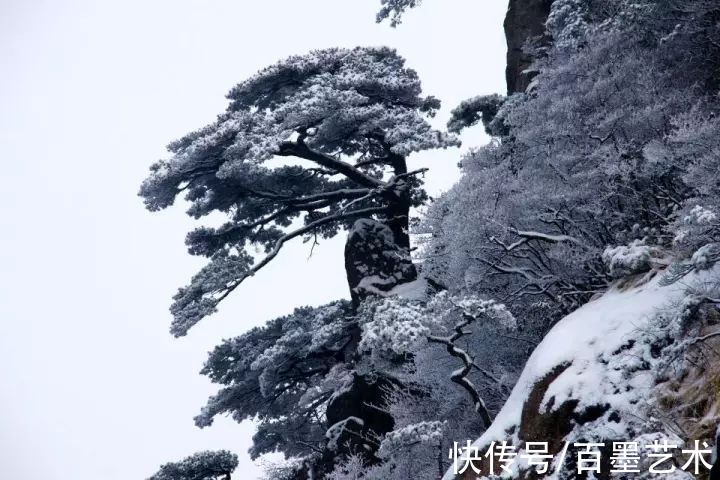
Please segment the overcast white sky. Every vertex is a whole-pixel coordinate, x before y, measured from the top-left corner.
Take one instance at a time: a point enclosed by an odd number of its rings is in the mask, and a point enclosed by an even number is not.
[[[207,352],[224,337],[231,337],[302,304],[319,304],[347,295],[342,266],[342,239],[324,243],[308,261],[308,245],[292,245],[266,269],[243,285],[223,306],[220,313],[202,322],[185,338],[176,341],[169,334],[169,298],[203,262],[186,254],[183,237],[193,224],[180,208],[153,215],[145,211],[136,193],[150,163],[164,155],[164,146],[170,141],[209,122],[225,108],[224,94],[237,82],[285,56],[330,46],[387,45],[395,47],[421,75],[426,92],[444,100],[443,120],[457,102],[472,95],[504,91],[505,46],[501,28],[507,0],[428,0],[397,29],[373,23],[379,0],[0,0],[0,328],[0,478],[19,480],[126,480],[147,478],[162,463],[204,449],[227,448],[241,454],[240,480],[258,478],[260,470],[246,457],[253,426],[223,419],[210,429],[198,430],[191,420],[215,388],[198,374]],[[456,177],[460,149],[427,153],[414,163],[432,166],[427,180],[433,194],[449,187]],[[484,141],[477,132],[465,138],[468,146]]]

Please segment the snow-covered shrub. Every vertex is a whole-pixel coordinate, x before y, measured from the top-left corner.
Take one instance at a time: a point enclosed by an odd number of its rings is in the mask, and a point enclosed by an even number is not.
[[[685,257],[690,256],[690,263],[697,269],[706,269],[713,265],[719,258],[719,253],[718,241],[720,241],[720,219],[714,210],[699,205],[695,205],[687,210],[672,226],[672,231],[674,235],[673,243],[680,256]]]
[[[496,94],[494,95],[473,97],[462,102],[451,112],[451,117],[448,123],[448,130],[452,132],[459,132],[464,129],[475,125],[481,121],[487,132],[491,134],[494,130],[490,128],[491,123],[497,115],[506,98]]]
[[[546,24],[547,31],[553,37],[553,43],[555,48],[576,48],[583,44],[590,26],[587,22],[587,2],[580,0],[556,0],[552,4]]]
[[[395,297],[368,302],[365,307],[364,317],[369,319],[362,324],[362,338],[359,345],[359,351],[371,351],[381,354],[388,353],[400,355],[412,352],[416,350],[427,341],[427,337],[431,331],[430,324],[433,319],[419,303]]]
[[[361,455],[351,455],[346,457],[344,462],[340,462],[336,464],[334,469],[325,478],[325,480],[361,480],[367,478],[365,475],[369,470],[364,459]]]
[[[488,300],[480,298],[475,294],[463,295],[451,297],[445,294],[437,294],[430,303],[430,308],[436,311],[445,312],[451,311],[453,308],[457,308],[464,316],[480,320],[486,318],[491,321],[500,328],[510,331],[517,329],[517,321],[505,305],[497,302],[491,299]]]
[[[712,74],[720,64],[720,30],[714,20],[718,11],[717,2],[682,0],[663,2],[627,0],[593,1],[555,0],[546,24],[550,40],[535,51],[533,89],[506,97],[491,123],[501,122],[503,128],[490,132],[498,137],[488,145],[471,151],[462,161],[463,179],[430,208],[421,229],[428,239],[420,253],[425,274],[452,290],[469,289],[487,298],[502,298],[515,314],[542,333],[549,325],[606,288],[611,276],[607,275],[602,252],[616,276],[648,267],[649,248],[637,246],[605,251],[607,246],[623,245],[642,237],[664,249],[678,248],[688,258],[703,245],[720,241],[716,226],[697,235],[682,220],[696,205],[720,213],[720,116],[717,78]],[[677,234],[686,241],[694,237],[703,239],[685,247],[671,245]],[[539,299],[551,308],[536,309]]]
[[[399,382],[388,390],[385,409],[394,419],[394,430],[381,438],[378,454],[382,461],[366,470],[362,478],[369,480],[396,478],[432,478],[448,467],[448,460],[439,460],[439,452],[444,451],[459,438],[473,438],[483,431],[488,422],[487,418],[497,412],[508,394],[525,357],[528,347],[517,328],[517,320],[502,303],[473,294],[442,292],[423,299],[411,299],[394,296],[366,301],[361,310],[360,321],[362,332],[359,348],[372,351],[358,366],[360,371],[385,370]]]
[[[436,421],[430,422],[423,421],[418,423],[408,425],[390,432],[386,434],[381,443],[378,452],[379,457],[385,459],[391,459],[400,451],[418,445],[428,445],[437,446],[441,441],[443,437],[443,433],[444,423]]]
[[[627,245],[622,245],[614,247],[607,247],[603,253],[602,258],[607,268],[610,275],[614,278],[620,278],[638,273],[646,272],[651,269],[654,247],[646,244],[644,240],[636,240]]]

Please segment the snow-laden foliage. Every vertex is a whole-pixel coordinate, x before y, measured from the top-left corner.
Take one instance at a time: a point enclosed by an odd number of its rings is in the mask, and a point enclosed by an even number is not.
[[[553,39],[553,47],[557,49],[577,48],[584,45],[587,39],[588,32],[591,28],[587,21],[588,11],[588,2],[580,0],[553,0],[548,18],[546,22],[547,32]]]
[[[534,52],[536,76],[527,92],[515,94],[503,101],[473,99],[462,105],[449,126],[456,128],[482,120],[494,141],[468,154],[461,163],[465,174],[459,183],[432,206],[420,231],[428,238],[422,252],[426,276],[453,289],[470,289],[490,298],[500,298],[516,313],[541,329],[604,289],[610,279],[630,272],[619,268],[620,252],[636,254],[633,269],[646,270],[650,252],[657,247],[670,248],[674,238],[690,258],[700,246],[718,241],[717,222],[693,228],[684,219],[695,206],[717,211],[720,140],[718,136],[718,81],[715,73],[720,66],[720,32],[717,2],[674,0],[663,2],[626,0],[598,1],[556,0],[547,23],[550,41]],[[492,119],[489,108],[467,116],[468,106],[499,105]],[[648,248],[638,247],[637,241],[644,241]]]
[[[362,334],[359,349],[389,356],[411,354],[416,351],[427,342],[430,337],[441,335],[453,330],[458,318],[462,318],[470,324],[490,324],[494,329],[509,331],[516,329],[517,321],[505,306],[492,300],[485,300],[473,295],[450,295],[442,291],[427,301],[419,301],[395,296],[366,301],[360,312],[360,319]]]
[[[602,254],[602,258],[607,268],[610,275],[614,278],[620,278],[634,274],[648,271],[651,268],[654,249],[645,243],[643,239],[633,240],[629,245],[622,245],[614,247],[607,247]]]
[[[370,320],[362,324],[362,337],[359,347],[361,351],[371,351],[384,355],[401,355],[415,351],[427,341],[427,337],[431,332],[430,323],[434,320],[427,312],[424,307],[416,303],[394,298],[389,298],[371,303],[364,308],[371,310],[365,312],[365,316]]]
[[[380,445],[379,454],[380,458],[391,459],[396,455],[398,450],[419,444],[436,444],[441,441],[443,436],[442,432],[444,425],[442,422],[422,422],[405,426],[386,434]]]
[[[360,350],[368,352],[357,365],[357,371],[384,371],[397,380],[388,390],[386,409],[395,421],[395,428],[379,439],[378,460],[355,475],[366,480],[377,480],[391,478],[432,478],[441,474],[449,465],[444,453],[458,437],[473,438],[483,431],[506,397],[526,355],[527,347],[520,335],[517,320],[502,304],[470,294],[451,294],[443,292],[427,298],[392,296],[366,300],[359,312],[358,319],[361,329]],[[337,467],[333,475],[349,475],[357,459],[351,455]]]
[[[350,343],[357,328],[348,302],[337,302],[318,308],[298,308],[293,314],[270,321],[263,327],[256,327],[240,337],[224,341],[210,355],[201,373],[224,387],[212,397],[195,420],[197,425],[203,427],[211,425],[214,417],[220,414],[230,414],[238,423],[249,418],[259,422],[251,453],[252,457],[278,450],[289,456],[305,456],[323,447],[326,441],[325,409],[329,400],[348,385],[351,379],[350,366],[345,364],[345,356],[350,354]]]
[[[499,95],[494,95],[473,97],[460,103],[451,113],[451,117],[448,123],[448,129],[452,132],[459,132],[464,129],[476,125],[481,120],[487,131],[490,132],[490,124],[496,116],[505,99]]]
[[[189,234],[186,241],[191,254],[206,256],[211,260],[174,298],[172,334],[180,336],[201,319],[214,312],[219,302],[277,255],[285,242],[297,237],[330,237],[359,218],[375,218],[388,224],[401,247],[408,248],[407,229],[409,208],[426,200],[417,175],[423,171],[408,171],[405,159],[412,152],[458,145],[457,138],[433,129],[427,121],[439,107],[438,99],[422,96],[418,76],[394,50],[388,48],[321,49],[302,56],[291,57],[265,69],[235,87],[228,93],[229,107],[213,123],[168,145],[171,157],[155,163],[139,192],[151,212],[170,207],[181,194],[190,204],[188,214],[198,219],[218,211],[228,218],[220,227],[201,227]],[[258,260],[254,254],[257,246],[265,250],[266,256]]]
[[[417,6],[421,4],[422,0],[381,0],[381,8],[377,14],[376,21],[379,23],[387,19],[389,19],[391,25],[395,27],[401,23],[403,14],[406,10]]]
[[[238,459],[237,455],[227,451],[222,450],[220,451],[205,451],[194,454],[178,462],[169,463],[162,465],[159,471],[147,480],[230,480],[232,472],[238,467]]]
[[[678,215],[678,220],[675,221],[673,225],[675,235],[673,239],[675,249],[685,255],[692,255],[697,251],[710,244],[714,243],[720,236],[720,219],[714,210],[709,209],[699,205],[687,208],[685,214]]]
[[[348,456],[345,461],[335,467],[333,471],[328,474],[325,478],[325,480],[362,480],[368,472],[368,467],[365,460],[361,455],[355,454]]]

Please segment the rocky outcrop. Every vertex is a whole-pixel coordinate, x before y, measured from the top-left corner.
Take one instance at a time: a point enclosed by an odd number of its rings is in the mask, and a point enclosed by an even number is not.
[[[375,438],[392,430],[394,423],[392,416],[384,410],[384,403],[377,403],[383,401],[384,392],[396,385],[391,379],[378,375],[372,376],[354,375],[353,383],[345,392],[340,392],[329,402],[327,410],[327,423],[332,426],[328,432],[332,445],[349,452],[373,452],[376,448],[365,439]]]
[[[411,282],[417,278],[417,272],[412,262],[408,250],[397,243],[392,231],[386,224],[370,219],[362,219],[357,221],[349,233],[345,248],[345,269],[353,303],[357,306],[367,296],[377,294],[381,295],[391,290],[400,284]]]
[[[687,291],[720,279],[720,266],[711,270],[689,274],[680,282],[670,283],[668,274],[661,269],[629,277],[617,282],[607,291],[558,322],[532,354],[512,393],[490,427],[474,444],[481,456],[473,464],[480,474],[468,469],[459,477],[448,471],[445,480],[483,479],[502,473],[497,462],[491,472],[485,454],[492,443],[506,442],[516,448],[518,460],[513,464],[511,478],[519,480],[584,478],[574,474],[577,455],[576,442],[597,442],[609,447],[615,442],[634,442],[644,445],[665,439],[678,444],[697,439],[712,444],[720,416],[720,400],[713,385],[720,381],[720,369],[713,365],[687,364],[680,361],[688,355],[697,355],[698,341],[718,334],[720,322],[714,314],[700,319],[694,306],[695,297]],[[547,442],[552,467],[543,475],[519,457],[527,450],[528,442]],[[687,338],[689,325],[705,324],[694,338]],[[680,469],[681,462],[676,458],[677,474],[673,479],[693,479]],[[640,469],[646,473],[649,459],[641,452]],[[609,465],[602,465],[600,480],[608,479]],[[601,449],[603,461],[608,461],[612,452]],[[717,348],[715,344],[705,343],[704,348]],[[645,475],[644,479],[668,477]]]
[[[553,0],[510,0],[507,14],[504,22],[504,26],[508,48],[507,57],[506,78],[508,90],[508,94],[525,91],[531,81],[533,74],[526,71],[530,66],[533,60],[531,56],[524,52],[523,47],[530,42],[545,42],[545,23],[548,17]]]

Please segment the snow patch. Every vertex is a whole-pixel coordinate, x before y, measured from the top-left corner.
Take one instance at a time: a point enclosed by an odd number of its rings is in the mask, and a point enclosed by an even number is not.
[[[523,447],[517,432],[522,428],[521,421],[523,409],[534,387],[560,366],[567,366],[549,385],[542,400],[539,413],[546,413],[558,408],[566,401],[577,401],[576,413],[591,407],[604,406],[607,413],[597,421],[575,426],[566,439],[575,441],[577,437],[625,438],[630,430],[626,419],[637,418],[639,407],[650,400],[655,383],[654,372],[647,363],[650,347],[643,339],[658,328],[659,319],[684,315],[688,285],[718,278],[719,268],[689,275],[684,282],[678,282],[667,285],[662,282],[663,273],[653,271],[632,287],[627,286],[627,281],[619,282],[605,293],[564,318],[551,330],[530,357],[521,376],[507,401],[489,428],[473,445],[484,453],[490,443],[507,440],[511,444]],[[615,411],[622,420],[615,422],[604,417]],[[523,470],[529,467],[518,460],[515,467]],[[442,478],[451,480],[456,477],[450,471]],[[528,441],[546,441],[550,439],[534,438]],[[674,324],[664,324],[664,328],[675,328]],[[556,478],[557,471],[545,478]]]

